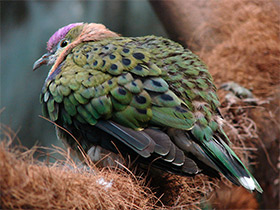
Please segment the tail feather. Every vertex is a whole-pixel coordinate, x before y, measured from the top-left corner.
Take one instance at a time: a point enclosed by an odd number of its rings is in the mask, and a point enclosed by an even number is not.
[[[239,158],[237,156],[223,140],[222,143],[224,146],[231,154],[236,160],[243,168],[247,173],[248,176],[246,177],[241,177],[240,176],[239,181],[246,189],[250,190],[254,190],[255,188],[258,192],[262,193],[263,191],[261,187],[257,181],[249,171],[243,164]]]
[[[237,156],[225,142],[223,139],[227,140],[228,139],[224,133],[217,133],[209,136],[208,140],[204,139],[202,134],[202,139],[198,140],[199,138],[192,132],[182,130],[178,129],[170,128],[167,132],[170,137],[177,146],[186,153],[190,153],[206,165],[220,172],[228,179],[235,184],[244,186],[245,188],[251,191],[255,189],[260,192],[262,192],[260,185],[246,168],[241,161]]]
[[[219,170],[222,173],[226,176],[229,180],[238,185],[240,184],[247,189],[251,191],[255,189],[261,193],[262,189],[258,183],[234,152],[230,148],[220,137],[216,135],[209,141],[203,141],[201,145],[202,148],[209,158],[215,165]]]

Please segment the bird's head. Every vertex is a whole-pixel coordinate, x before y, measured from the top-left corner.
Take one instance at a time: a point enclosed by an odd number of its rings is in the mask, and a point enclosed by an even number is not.
[[[35,62],[33,66],[33,70],[37,69],[41,66],[45,64],[51,65],[54,64],[52,69],[55,70],[58,65],[64,60],[67,55],[74,47],[83,42],[92,41],[97,41],[112,37],[117,37],[118,35],[108,29],[102,24],[89,23],[72,23],[57,30],[50,38],[47,43],[47,53],[45,54]]]

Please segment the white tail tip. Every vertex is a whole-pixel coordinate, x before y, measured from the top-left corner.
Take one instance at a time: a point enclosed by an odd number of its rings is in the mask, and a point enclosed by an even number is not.
[[[250,177],[249,178],[247,177],[240,177],[239,180],[242,185],[247,189],[252,191],[257,188],[256,187],[254,180]]]

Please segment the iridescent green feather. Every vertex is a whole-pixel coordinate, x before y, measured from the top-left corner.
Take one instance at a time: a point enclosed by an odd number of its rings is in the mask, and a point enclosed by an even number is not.
[[[212,78],[203,62],[195,55],[178,44],[167,39],[153,36],[145,36],[147,37],[127,38],[120,37],[82,43],[77,46],[70,52],[61,68],[61,72],[52,80],[46,81],[41,98],[43,104],[43,114],[52,120],[67,125],[75,125],[74,120],[84,124],[95,125],[101,120],[111,120],[123,126],[137,130],[145,129],[150,126],[164,128],[174,128],[184,130],[194,137],[203,150],[201,154],[208,155],[208,159],[217,161],[218,166],[221,162],[234,176],[238,177],[238,173],[221,149],[216,144],[215,135],[223,139],[227,139],[218,122],[219,114],[217,110],[219,104]],[[240,161],[228,146],[223,145],[229,153]],[[72,31],[74,37],[77,37],[81,27]],[[71,40],[70,35],[66,35]]]

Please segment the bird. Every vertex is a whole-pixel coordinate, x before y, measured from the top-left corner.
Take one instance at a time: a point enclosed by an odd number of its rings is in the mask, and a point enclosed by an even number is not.
[[[199,57],[179,44],[169,39],[152,35],[140,37],[124,37],[110,30],[101,24],[77,22],[67,25],[57,30],[49,39],[47,43],[47,52],[33,64],[33,71],[45,64],[52,65],[45,80],[40,96],[43,116],[55,123],[57,136],[71,148],[77,151],[78,145],[85,151],[94,162],[104,162],[105,166],[121,160],[120,156],[130,156],[136,158],[136,161],[144,165],[149,165],[163,171],[184,176],[193,176],[209,169],[222,174],[235,185],[242,186],[250,191],[263,191],[257,181],[230,147],[230,141],[223,129],[223,118],[219,110],[220,103],[216,93],[216,88],[207,67]]]

